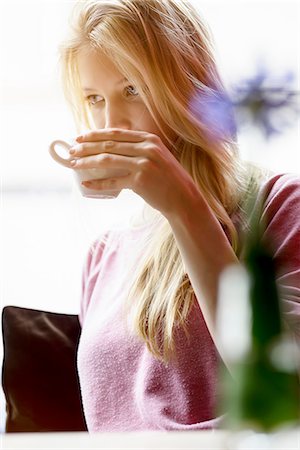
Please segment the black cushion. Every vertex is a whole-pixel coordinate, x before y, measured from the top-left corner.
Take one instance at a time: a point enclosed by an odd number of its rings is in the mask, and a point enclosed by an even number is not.
[[[2,379],[3,389],[6,400],[7,417],[6,422],[6,432],[38,432],[61,431],[87,431],[83,413],[76,364],[76,358],[78,342],[81,330],[77,315],[69,314],[62,314],[12,306],[6,306],[2,312],[2,327],[4,350],[4,355],[2,371]]]

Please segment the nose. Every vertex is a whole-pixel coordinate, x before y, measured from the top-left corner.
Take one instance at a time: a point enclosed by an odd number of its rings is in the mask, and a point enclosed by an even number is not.
[[[131,122],[130,117],[127,111],[123,107],[117,103],[108,103],[106,104],[105,115],[105,128],[116,128],[131,129]]]

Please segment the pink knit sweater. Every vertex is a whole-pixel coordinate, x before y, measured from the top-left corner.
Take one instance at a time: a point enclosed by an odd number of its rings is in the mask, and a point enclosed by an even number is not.
[[[109,231],[106,244],[98,242],[93,250],[88,253],[83,276],[83,292],[80,316],[82,331],[78,352],[78,367],[84,411],[89,432],[108,431],[182,430],[197,430],[216,427],[220,422],[220,418],[216,417],[218,362],[218,354],[204,320],[197,300],[189,316],[189,341],[182,331],[178,330],[175,339],[177,351],[177,359],[167,366],[155,359],[149,352],[143,342],[130,331],[124,306],[133,270],[138,263],[141,252],[141,241],[149,231],[149,226]],[[264,216],[268,219],[265,234],[276,246],[274,255],[280,268],[278,279],[281,286],[287,319],[300,337],[300,178],[291,175],[275,176],[262,187],[260,197],[264,199]]]

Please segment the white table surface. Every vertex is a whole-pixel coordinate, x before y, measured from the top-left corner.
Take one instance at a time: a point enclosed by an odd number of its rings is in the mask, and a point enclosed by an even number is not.
[[[132,433],[102,433],[90,435],[86,433],[26,433],[6,434],[0,435],[0,449],[17,449],[28,450],[34,449],[45,450],[56,449],[60,450],[67,449],[71,450],[82,449],[121,449],[140,450],[161,449],[165,450],[169,449],[226,450],[300,450],[300,429],[285,432],[269,434],[269,435],[254,433],[250,431],[236,434],[221,430],[215,431],[185,432],[154,432]]]

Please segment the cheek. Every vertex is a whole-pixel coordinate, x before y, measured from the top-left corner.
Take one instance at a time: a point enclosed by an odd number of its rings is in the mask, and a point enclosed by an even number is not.
[[[159,129],[154,120],[144,105],[144,109],[138,112],[140,113],[136,115],[136,123],[138,127],[141,131],[145,131],[151,133],[161,136],[161,133]]]
[[[173,144],[176,140],[178,136],[170,129],[166,127],[164,130],[165,135],[166,134],[167,138],[165,137],[163,133],[158,127],[154,120],[152,118],[148,111],[147,110],[147,114],[144,115],[143,121],[140,121],[140,125],[144,126],[143,127],[142,130],[156,135],[159,136],[162,142],[167,148],[171,148],[170,140]]]
[[[91,111],[91,115],[93,123],[96,129],[100,129],[105,127],[105,118],[103,114],[99,113],[99,111]]]

